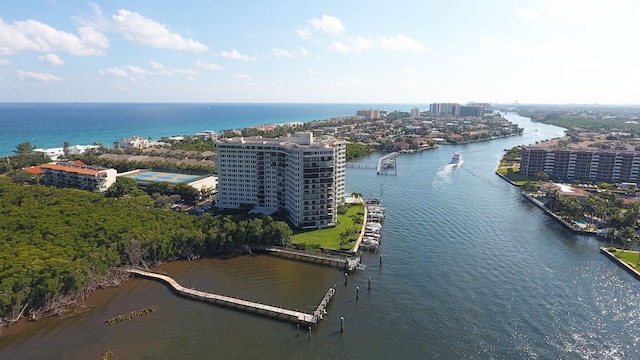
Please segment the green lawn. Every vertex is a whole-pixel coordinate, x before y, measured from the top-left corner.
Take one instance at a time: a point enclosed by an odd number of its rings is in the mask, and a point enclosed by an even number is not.
[[[613,255],[635,268],[639,270],[638,265],[640,258],[640,252],[636,251],[629,250],[615,249],[617,251],[613,251],[610,247],[609,250]]]
[[[308,246],[318,246],[323,248],[336,249],[352,249],[358,236],[362,228],[363,224],[357,225],[357,234],[351,237],[349,244],[341,245],[340,234],[344,232],[348,229],[354,226],[352,216],[359,213],[362,218],[364,215],[364,204],[350,204],[346,215],[338,215],[338,225],[335,227],[316,230],[300,231],[295,231],[291,238],[293,244],[302,244]]]
[[[512,181],[517,185],[522,185],[528,181],[535,180],[531,178],[523,176],[520,172],[519,165],[514,167],[508,166],[502,166],[498,167],[497,172]],[[510,167],[514,171],[509,172]]]

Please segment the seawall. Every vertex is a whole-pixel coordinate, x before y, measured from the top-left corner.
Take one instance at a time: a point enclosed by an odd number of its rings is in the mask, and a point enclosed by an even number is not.
[[[640,272],[639,272],[634,268],[630,265],[617,257],[610,252],[607,248],[601,246],[600,251],[602,253],[613,261],[633,275],[638,279],[640,279]]]

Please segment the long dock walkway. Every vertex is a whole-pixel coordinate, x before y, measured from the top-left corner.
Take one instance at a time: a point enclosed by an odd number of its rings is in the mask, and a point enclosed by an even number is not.
[[[280,247],[274,246],[251,245],[252,250],[262,251],[276,255],[317,263],[325,264],[342,268],[346,271],[352,271],[358,268],[359,258],[349,257],[345,256],[343,257],[335,255],[316,253],[312,253],[304,251]]]
[[[326,311],[327,305],[335,293],[335,288],[329,288],[323,299],[312,315],[302,312],[277,307],[236,298],[187,288],[182,286],[172,278],[168,276],[139,269],[133,268],[122,268],[121,271],[126,272],[142,277],[161,281],[171,286],[176,293],[183,296],[197,300],[226,306],[231,308],[273,317],[309,326],[317,324],[322,318]]]

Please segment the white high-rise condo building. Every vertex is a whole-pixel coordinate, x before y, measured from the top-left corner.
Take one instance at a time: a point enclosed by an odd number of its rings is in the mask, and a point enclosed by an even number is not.
[[[243,137],[223,138],[216,141],[217,155],[216,163],[218,176],[218,207],[226,209],[237,209],[251,205],[255,210],[269,213],[279,210],[285,210],[286,215],[294,226],[304,228],[319,228],[335,226],[337,219],[337,208],[345,194],[345,176],[346,142],[329,136],[315,138],[311,132],[298,132],[294,136],[279,138]]]

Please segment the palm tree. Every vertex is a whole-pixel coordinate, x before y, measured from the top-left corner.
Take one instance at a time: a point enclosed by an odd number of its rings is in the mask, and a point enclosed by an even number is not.
[[[550,211],[554,211],[558,205],[559,204],[561,203],[561,197],[558,192],[558,191],[554,189],[552,190],[548,190],[546,195],[547,201],[546,206]]]

